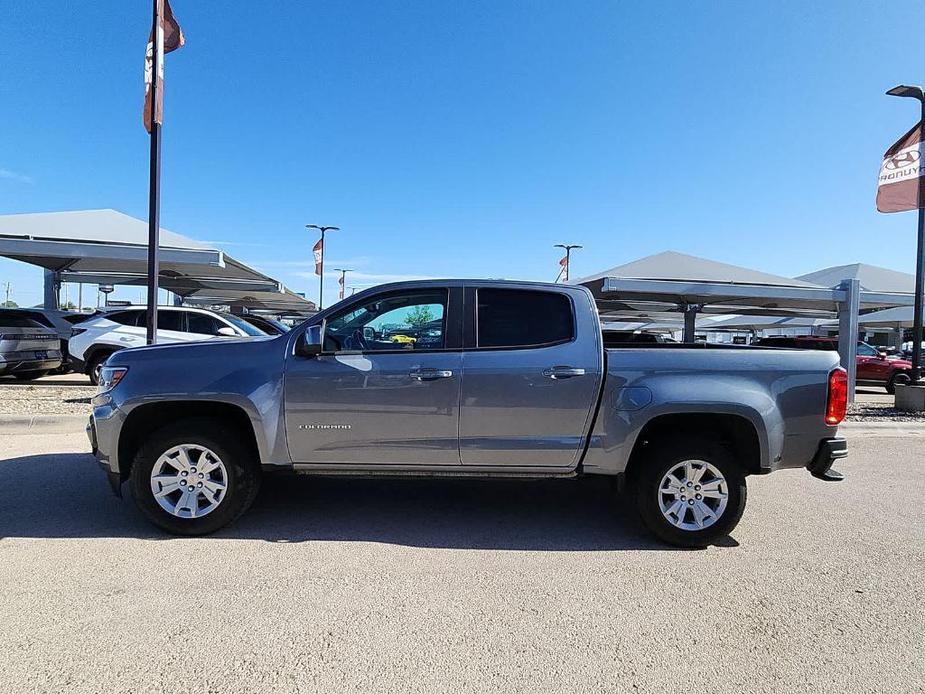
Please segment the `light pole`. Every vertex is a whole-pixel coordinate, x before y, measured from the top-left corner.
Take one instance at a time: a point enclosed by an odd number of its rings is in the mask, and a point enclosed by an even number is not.
[[[354,271],[351,269],[347,269],[335,268],[334,271],[336,272],[340,272],[341,276],[339,280],[339,284],[340,288],[339,293],[339,299],[344,299],[345,295],[345,279],[346,273]]]
[[[923,305],[922,301],[923,287],[923,275],[925,275],[925,210],[923,206],[925,202],[925,177],[920,175],[917,180],[919,185],[917,202],[918,224],[914,310],[912,363],[911,376],[912,383],[916,383],[920,380],[921,372],[921,345],[923,334]],[[915,86],[900,85],[887,91],[887,95],[899,97],[916,98],[920,103],[921,114],[918,150],[921,156],[922,147],[925,140],[925,96],[921,87]]]
[[[316,272],[319,276],[319,294],[318,311],[322,310],[323,306],[323,284],[324,278],[323,274],[324,258],[324,240],[326,232],[339,230],[339,227],[333,226],[322,226],[310,224],[305,227],[311,229],[317,229],[320,233],[320,239],[315,248],[321,252],[317,257],[316,266]]]
[[[553,247],[564,248],[566,253],[565,260],[565,265],[564,270],[565,274],[563,281],[569,281],[569,275],[570,253],[572,249],[582,249],[584,246],[573,244],[557,244]]]

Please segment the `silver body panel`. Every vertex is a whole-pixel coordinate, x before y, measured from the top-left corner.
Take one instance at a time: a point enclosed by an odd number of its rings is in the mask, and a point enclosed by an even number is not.
[[[394,284],[367,290],[316,315],[284,336],[139,348],[115,353],[108,364],[128,367],[129,373],[113,391],[95,397],[93,419],[98,457],[113,474],[125,469],[117,454],[121,427],[136,407],[152,403],[225,403],[242,409],[252,424],[261,462],[268,467],[282,467],[310,473],[478,474],[560,476],[578,473],[612,475],[622,473],[641,430],[657,416],[685,413],[719,413],[741,416],[754,426],[760,445],[763,470],[806,466],[822,439],[834,437],[836,429],[823,424],[828,375],[838,361],[835,353],[765,349],[714,349],[655,346],[604,350],[592,294],[582,287],[492,281],[438,280]],[[309,325],[321,325],[330,314],[382,292],[435,288],[510,287],[563,293],[572,301],[575,317],[574,341],[532,349],[475,349],[462,343],[433,351],[336,353],[307,358],[295,354],[296,343]],[[430,368],[450,374],[438,380],[423,382],[410,377],[412,370]],[[548,373],[555,367],[568,368],[575,376],[553,378]]]

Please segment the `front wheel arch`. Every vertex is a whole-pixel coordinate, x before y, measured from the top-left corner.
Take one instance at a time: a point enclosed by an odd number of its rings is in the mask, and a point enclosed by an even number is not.
[[[163,401],[136,406],[130,411],[120,429],[118,445],[118,458],[120,474],[123,481],[130,475],[131,467],[138,450],[148,436],[167,425],[186,419],[208,419],[227,424],[241,437],[256,460],[260,459],[254,425],[246,411],[239,406],[224,402],[208,401]]]

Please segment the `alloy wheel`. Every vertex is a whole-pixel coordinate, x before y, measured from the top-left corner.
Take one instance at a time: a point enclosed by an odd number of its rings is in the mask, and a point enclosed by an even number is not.
[[[195,444],[180,444],[165,451],[153,465],[151,475],[151,491],[160,507],[177,518],[199,518],[212,512],[220,505],[226,495],[228,484],[228,475],[224,463],[211,449]]]
[[[727,506],[729,491],[727,481],[718,468],[706,461],[700,460],[686,460],[675,465],[664,475],[657,491],[659,507],[664,518],[675,527],[688,531],[697,531],[710,527],[719,520]]]

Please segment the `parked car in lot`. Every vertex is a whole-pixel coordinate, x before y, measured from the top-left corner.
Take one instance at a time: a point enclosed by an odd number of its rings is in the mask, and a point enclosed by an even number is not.
[[[910,383],[912,362],[891,357],[865,342],[859,341],[857,345],[856,368],[856,385],[884,387],[889,394],[895,393],[896,385]],[[838,351],[838,339],[831,337],[803,336],[771,336],[755,340],[754,346],[777,347],[831,351]]]
[[[287,332],[291,329],[288,325],[278,320],[254,314],[244,314],[237,317],[252,325],[268,335],[279,335]]]
[[[95,314],[81,312],[39,308],[18,308],[20,312],[44,327],[54,330],[60,341],[60,347],[62,355],[62,365],[52,372],[62,373],[71,370],[68,347],[68,341],[71,336],[73,327],[91,318]]]
[[[103,368],[88,431],[96,455],[117,493],[128,479],[140,510],[157,526],[179,535],[212,533],[240,516],[255,499],[263,473],[286,470],[311,475],[368,475],[553,478],[604,475],[620,481],[647,526],[663,541],[684,546],[702,546],[732,531],[746,504],[746,478],[788,468],[805,468],[820,479],[840,480],[831,463],[847,454],[846,442],[836,434],[847,407],[847,377],[833,352],[759,349],[750,347],[653,343],[605,349],[594,299],[585,287],[497,281],[432,280],[386,285],[364,291],[321,312],[285,335],[266,340],[233,340],[147,347],[115,353]],[[418,331],[423,323],[438,335],[412,342],[394,342],[388,335]]]
[[[117,351],[146,345],[146,308],[142,306],[131,306],[110,311],[96,315],[73,329],[69,344],[70,357],[75,370],[88,374],[92,383],[98,384],[100,370],[108,358]],[[164,306],[158,308],[157,340],[159,344],[173,344],[231,337],[266,337],[266,333],[235,316],[197,308]]]
[[[61,342],[55,329],[40,324],[28,310],[12,309],[0,309],[0,375],[11,375],[20,380],[32,380],[43,376],[61,367],[62,361]]]

